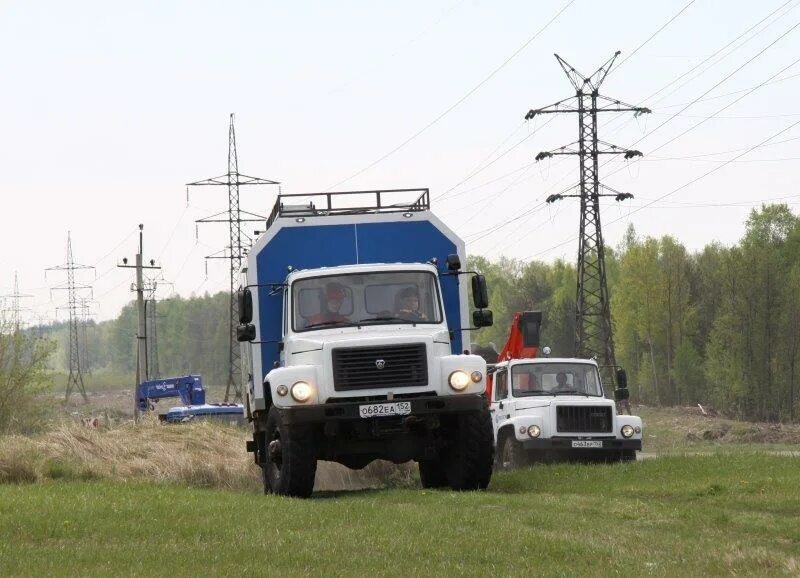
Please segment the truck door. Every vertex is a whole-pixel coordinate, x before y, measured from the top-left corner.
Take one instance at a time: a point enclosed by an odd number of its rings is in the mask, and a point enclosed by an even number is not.
[[[502,368],[497,370],[493,377],[494,384],[490,408],[493,424],[493,431],[496,443],[498,429],[502,423],[510,417],[509,394],[508,379],[508,372],[506,368]]]

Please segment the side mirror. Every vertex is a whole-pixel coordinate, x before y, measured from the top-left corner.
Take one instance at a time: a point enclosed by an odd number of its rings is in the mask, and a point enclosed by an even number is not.
[[[488,291],[485,276],[483,275],[477,274],[472,277],[471,282],[473,297],[473,303],[475,308],[479,309],[483,309],[489,306]]]
[[[253,310],[252,294],[249,288],[242,288],[237,291],[238,313],[238,319],[240,324],[249,324],[252,322]]]
[[[446,263],[449,271],[453,272],[457,271],[461,269],[461,265],[460,258],[457,254],[451,254],[447,256]]]
[[[627,381],[627,375],[625,369],[619,368],[616,372],[616,377],[617,387],[621,389],[627,389],[628,386]]]
[[[485,309],[480,309],[473,312],[473,326],[477,328],[488,327],[493,326],[493,314],[491,310]]]
[[[629,399],[630,393],[627,388],[617,388],[614,392],[614,397],[616,401],[624,401]]]
[[[256,332],[255,325],[251,324],[237,326],[237,341],[242,342],[250,342],[254,340],[256,336]]]

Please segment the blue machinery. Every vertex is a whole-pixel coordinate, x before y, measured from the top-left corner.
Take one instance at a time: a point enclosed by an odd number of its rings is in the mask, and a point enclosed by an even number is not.
[[[243,406],[239,404],[206,404],[206,394],[200,375],[186,375],[178,377],[144,381],[136,387],[136,406],[138,410],[144,412],[155,409],[154,403],[161,399],[179,397],[183,405],[170,408],[168,412],[159,415],[159,420],[171,423],[183,422],[198,418],[206,418],[211,417],[239,421],[243,419]]]

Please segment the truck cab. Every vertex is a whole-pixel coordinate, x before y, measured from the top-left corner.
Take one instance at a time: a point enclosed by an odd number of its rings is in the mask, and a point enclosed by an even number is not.
[[[247,416],[253,425],[253,438],[247,446],[262,469],[265,492],[304,497],[312,493],[317,460],[335,461],[358,470],[377,458],[395,462],[418,461],[422,486],[464,490],[485,488],[490,480],[493,457],[491,422],[486,403],[486,364],[483,358],[469,353],[469,329],[492,324],[484,277],[460,270],[465,256],[463,242],[430,212],[428,189],[408,191],[371,191],[279,196],[265,232],[255,243],[241,280],[239,339],[242,343]],[[475,311],[468,316],[466,283],[472,283]],[[412,193],[410,201],[387,201],[390,196]],[[307,204],[292,204],[301,197]]]
[[[522,466],[533,461],[578,460],[594,461],[635,460],[635,452],[642,449],[642,420],[636,416],[618,414],[614,400],[606,398],[596,361],[589,359],[566,358],[530,358],[508,360],[494,366],[491,408],[494,435],[497,446],[497,465],[504,470]]]

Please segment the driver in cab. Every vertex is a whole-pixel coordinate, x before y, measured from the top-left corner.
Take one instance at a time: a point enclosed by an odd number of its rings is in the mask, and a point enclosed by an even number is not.
[[[533,371],[524,371],[514,370],[514,381],[513,385],[515,393],[520,393],[541,392],[542,390],[538,383],[537,377]]]
[[[419,292],[416,287],[407,287],[398,293],[396,302],[397,306],[396,316],[401,319],[414,322],[421,322],[428,321],[428,317],[420,310],[420,303]]]

